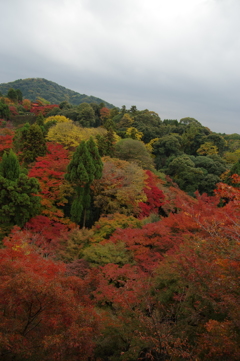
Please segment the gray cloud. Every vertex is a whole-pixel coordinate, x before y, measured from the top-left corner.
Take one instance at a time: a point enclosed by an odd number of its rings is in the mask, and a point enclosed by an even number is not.
[[[1,46],[0,51],[1,72],[0,82],[9,82],[20,78],[35,77],[43,77],[79,92],[100,97],[120,107],[124,104],[128,107],[134,104],[140,109],[147,108],[157,112],[162,119],[167,118],[179,119],[186,116],[194,117],[214,131],[230,133],[239,131],[238,123],[240,111],[239,100],[239,89],[240,73],[238,69],[240,60],[239,16],[240,4],[238,0],[170,0],[166,1],[162,0],[118,0],[44,0],[37,2],[30,0],[10,0],[1,4],[2,21],[0,27]]]

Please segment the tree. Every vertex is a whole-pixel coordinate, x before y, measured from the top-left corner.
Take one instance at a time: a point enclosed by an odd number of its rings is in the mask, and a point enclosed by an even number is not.
[[[97,134],[103,135],[107,133],[106,129],[102,128],[82,128],[81,126],[77,125],[72,121],[68,122],[64,122],[58,123],[50,128],[47,135],[47,140],[53,142],[58,143],[64,146],[64,148],[72,151],[76,149],[79,145],[82,140],[87,141],[91,136],[96,137]]]
[[[147,109],[142,111],[138,111],[135,113],[130,113],[133,115],[134,121],[130,126],[135,127],[138,131],[143,133],[143,135],[142,139],[144,143],[147,143],[151,141],[151,139],[162,136],[161,135],[161,124],[162,122],[158,114],[154,112]]]
[[[36,124],[39,125],[42,130],[43,132],[44,130],[44,119],[45,119],[42,113],[40,113],[36,118]]]
[[[154,168],[153,163],[153,159],[152,159],[150,154],[146,148],[144,143],[139,140],[128,138],[120,140],[116,145],[115,148],[115,156],[120,159],[135,163],[139,166],[145,169],[152,169]]]
[[[95,114],[93,109],[90,104],[86,103],[81,103],[78,107],[77,109],[78,111],[77,119],[82,127],[90,127],[95,125]]]
[[[240,161],[240,148],[238,148],[238,149],[232,152],[230,151],[225,152],[223,156],[227,163],[231,164],[229,165],[236,163],[239,159]]]
[[[0,103],[0,118],[7,119],[9,119],[10,115],[10,113],[9,106],[6,104],[1,100]]]
[[[99,112],[100,112],[100,116],[102,123],[103,125],[108,118],[109,118],[110,114],[110,109],[106,108],[108,107],[105,107],[101,108]]]
[[[202,144],[201,145],[197,151],[198,154],[201,155],[211,155],[218,154],[218,149],[216,145],[215,146],[213,142],[206,142]]]
[[[69,102],[65,101],[63,101],[59,104],[59,108],[62,109],[68,109],[72,108],[72,106]]]
[[[53,124],[62,123],[72,123],[72,121],[66,117],[62,115],[56,115],[54,116],[50,116],[46,118],[44,122],[45,124],[49,123]]]
[[[45,216],[41,215],[37,215],[29,220],[25,225],[22,236],[25,237],[24,233],[29,234],[30,240],[31,245],[35,246],[39,253],[44,257],[51,257],[55,259],[59,259],[60,252],[65,249],[66,243],[65,239],[68,239],[69,230],[69,226],[64,224]]]
[[[17,97],[18,102],[22,102],[23,98],[23,97],[22,93],[20,89],[16,89]]]
[[[44,156],[46,153],[46,143],[42,130],[39,125],[35,124],[34,124],[29,127],[29,128],[24,135],[21,158],[23,159],[24,163],[28,164],[34,162],[38,156]]]
[[[24,108],[28,111],[30,111],[31,107],[31,101],[28,99],[23,99],[22,104]]]
[[[64,223],[68,223],[70,220],[64,217],[63,207],[68,201],[69,197],[73,191],[71,186],[64,178],[69,160],[69,152],[59,144],[53,143],[47,143],[47,154],[42,157],[37,157],[35,162],[29,170],[29,177],[34,177],[39,181],[40,187],[39,195],[41,198],[42,214],[46,216],[51,220],[52,220]]]
[[[222,156],[224,151],[225,151],[227,144],[227,142],[221,135],[212,133],[213,134],[209,134],[206,138],[206,142],[211,142],[217,147],[219,155]]]
[[[11,181],[15,181],[18,177],[19,178],[20,173],[20,169],[19,162],[15,153],[14,153],[11,148],[9,154],[5,152],[2,158],[2,160],[0,164],[0,175],[5,178]]]
[[[198,189],[201,194],[202,193],[206,192],[207,194],[212,195],[217,183],[221,181],[220,177],[226,170],[227,169],[224,161],[219,155],[213,155],[209,156],[203,156],[191,157],[195,164],[195,167],[200,168],[205,172],[203,179],[199,182]]]
[[[132,125],[134,121],[134,120],[129,114],[125,113],[123,113],[120,119],[120,121],[117,126],[118,129],[127,128],[131,126],[132,126]]]
[[[201,126],[201,123],[197,120],[194,118],[189,117],[185,117],[185,118],[180,119],[179,123],[181,124],[188,125],[192,125]]]
[[[240,187],[239,177],[238,177],[240,174],[240,160],[239,160],[226,172],[226,176],[224,180],[227,184],[235,187],[238,188]]]
[[[13,131],[7,128],[5,128],[0,130],[0,158],[1,160],[1,155],[3,154],[5,150],[7,150],[11,149],[13,145],[13,141],[14,133]]]
[[[184,131],[182,135],[182,150],[186,153],[192,155],[197,155],[197,152],[200,146],[202,145],[207,134],[211,133],[210,132],[207,128],[197,124],[193,122],[193,123],[190,122],[189,124],[184,126],[185,127]],[[179,127],[183,127],[183,123],[181,123]]]
[[[166,135],[160,138],[158,141],[154,142],[153,147],[153,154],[156,156],[155,161],[156,168],[159,169],[163,168],[166,164],[168,158],[172,156],[178,156],[183,153],[182,152],[181,147],[182,149],[182,137],[177,134],[173,134],[169,135]]]
[[[95,169],[94,175],[94,179],[100,179],[102,175],[103,164],[97,147],[95,141],[94,143],[93,137],[90,137],[86,144],[91,157],[92,158]]]
[[[141,140],[142,136],[143,138],[143,133],[138,131],[136,128],[132,127],[128,128],[127,128],[126,132],[126,136],[133,139],[137,140]]]
[[[7,97],[14,102],[17,102],[18,98],[18,94],[15,89],[11,88],[8,90]]]
[[[94,179],[100,179],[102,172],[102,162],[100,157],[96,146],[92,138],[89,142],[82,141],[79,145],[73,155],[73,157],[67,168],[67,172],[65,178],[73,185],[75,193],[75,197],[72,203],[71,208],[71,219],[75,222],[80,224],[82,220],[83,227],[85,227],[86,221],[89,216],[89,209],[91,202],[90,187]]]
[[[172,177],[172,178],[178,185],[181,189],[190,194],[193,195],[198,188],[200,183],[203,179],[206,172],[201,168],[196,168],[194,162],[188,155],[184,154],[177,157],[172,160],[169,164],[167,170],[166,168],[166,173]]]
[[[140,228],[141,226],[141,220],[135,217],[131,216],[127,216],[123,214],[119,213],[114,213],[105,216],[101,216],[99,220],[96,222],[92,228],[93,234],[91,238],[91,242],[94,243],[98,243],[104,240],[105,240],[109,239],[116,229],[136,228]]]
[[[141,211],[139,215],[139,218],[147,217],[154,213],[159,215],[160,211],[160,207],[163,205],[165,196],[164,196],[163,192],[159,189],[157,185],[159,181],[159,180],[150,170],[146,171],[147,179],[145,180],[145,184],[144,191],[147,197],[147,198],[146,202],[140,202],[139,205],[141,209]]]
[[[144,202],[147,198],[143,190],[144,186],[144,181],[146,177],[145,173],[142,168],[133,163],[130,163],[126,161],[115,158],[105,157],[103,160],[103,169],[102,178],[97,182],[93,182],[94,205],[100,210],[101,214],[122,213],[128,215],[139,215],[139,202]]]
[[[113,157],[115,148],[116,138],[116,133],[111,129],[109,129],[106,134],[100,135],[102,134],[97,134],[96,136],[96,140],[100,156],[108,156]]]
[[[39,190],[39,184],[35,178],[28,178],[25,174],[21,173],[18,161],[16,156],[11,150],[9,154],[4,153],[2,162],[0,164],[0,190],[1,188],[0,197],[0,225],[2,234],[6,233],[15,225],[22,227],[31,218],[39,213],[40,209],[40,198],[36,195]]]
[[[124,243],[121,241],[115,243],[111,242],[104,244],[93,244],[82,252],[83,257],[91,266],[95,267],[100,265],[101,266],[112,263],[122,266],[131,263],[132,259],[132,255],[127,250]]]

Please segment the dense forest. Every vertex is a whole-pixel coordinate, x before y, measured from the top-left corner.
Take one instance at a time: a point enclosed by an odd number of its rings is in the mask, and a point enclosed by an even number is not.
[[[240,359],[240,317],[239,306],[240,236],[239,232],[240,200],[240,134],[225,135],[213,132],[194,118],[187,117],[180,120],[169,119],[161,120],[158,114],[147,109],[139,111],[134,105],[130,109],[109,107],[108,104],[84,101],[77,104],[66,100],[51,104],[47,98],[39,96],[35,99],[26,98],[20,89],[11,88],[3,90],[0,100],[0,309],[0,359],[4,361],[138,361],[223,361]]]

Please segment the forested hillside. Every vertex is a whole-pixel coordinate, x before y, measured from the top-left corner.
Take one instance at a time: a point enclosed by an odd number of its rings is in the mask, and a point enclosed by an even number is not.
[[[75,105],[66,100],[48,105],[44,99],[23,99],[20,88],[5,90],[6,95],[0,99],[0,347],[0,359],[4,361],[160,361],[223,361],[240,359],[240,321],[239,304],[240,240],[239,236],[240,202],[240,134],[227,135],[214,133],[195,119],[188,117],[179,120],[161,119],[158,114],[147,109],[139,110],[135,107],[110,108],[105,104],[82,102]]]
[[[101,99],[93,96],[89,96],[85,94],[80,94],[72,90],[68,89],[53,82],[42,78],[29,78],[27,79],[20,79],[12,82],[0,84],[0,91],[3,95],[7,95],[8,91],[12,88],[15,90],[19,89],[22,93],[23,98],[30,99],[28,100],[34,101],[39,98],[42,98],[48,101],[52,104],[58,104],[63,101],[66,101],[74,105],[77,105],[84,102],[89,103],[94,102],[99,104],[104,102],[110,109],[114,107],[112,104],[108,103]]]

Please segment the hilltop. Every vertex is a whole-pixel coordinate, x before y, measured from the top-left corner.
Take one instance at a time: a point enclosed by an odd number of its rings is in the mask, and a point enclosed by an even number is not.
[[[38,97],[43,98],[50,102],[52,104],[58,104],[63,101],[67,101],[72,104],[75,105],[86,102],[87,103],[96,103],[98,104],[103,103],[109,108],[113,108],[113,105],[99,98],[93,96],[89,96],[85,94],[81,94],[72,90],[66,88],[58,84],[43,78],[29,78],[25,79],[20,79],[12,82],[4,83],[0,83],[0,91],[3,95],[7,94],[7,93],[10,88],[22,90],[23,98],[35,101]]]

